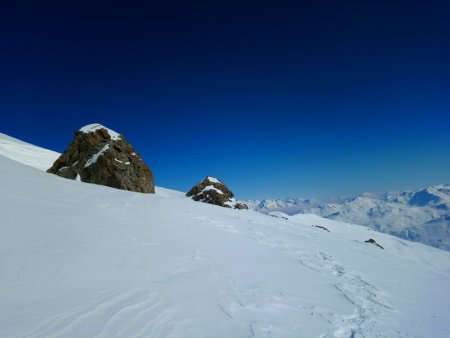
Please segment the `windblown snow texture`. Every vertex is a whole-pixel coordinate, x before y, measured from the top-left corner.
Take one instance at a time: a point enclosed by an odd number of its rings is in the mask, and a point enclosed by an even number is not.
[[[245,212],[192,201],[178,192],[157,187],[155,195],[130,192],[65,179],[0,156],[0,337],[153,337],[413,337],[450,337],[450,324],[447,317],[450,310],[450,256],[447,252],[373,231],[368,228],[309,215],[273,217],[252,211]],[[384,250],[365,242],[370,237],[383,246]],[[31,152],[48,152],[36,147]],[[315,226],[327,227],[329,233]]]

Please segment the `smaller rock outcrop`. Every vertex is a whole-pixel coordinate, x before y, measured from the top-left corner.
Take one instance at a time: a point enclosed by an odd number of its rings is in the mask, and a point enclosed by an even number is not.
[[[248,206],[246,204],[240,203],[236,203],[235,208],[235,209],[244,210],[248,210]]]
[[[234,195],[223,182],[214,177],[208,176],[202,181],[196,184],[185,196],[190,197],[195,201],[197,201],[211,204],[229,208],[233,208],[242,210],[244,209],[248,209],[247,205],[241,203],[237,203],[234,197]]]
[[[53,165],[47,172],[52,173],[65,178],[78,180],[84,182],[97,184],[125,190],[146,193],[155,193],[153,175],[150,169],[123,136],[99,124],[92,124],[84,127],[77,131],[73,140],[64,153],[55,161]]]
[[[373,239],[369,239],[365,241],[365,243],[369,243],[374,245],[384,250],[384,247],[379,244]]]

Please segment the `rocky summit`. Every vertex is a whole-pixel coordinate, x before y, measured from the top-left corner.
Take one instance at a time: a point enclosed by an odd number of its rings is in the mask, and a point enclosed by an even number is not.
[[[154,193],[155,191],[152,171],[129,143],[125,139],[122,135],[99,124],[90,124],[77,131],[73,140],[65,151],[54,163],[52,167],[46,171],[68,179],[77,179],[83,182],[98,184],[120,189],[125,190],[146,193]]]
[[[223,182],[214,177],[208,176],[202,181],[196,184],[186,195],[187,197],[191,197],[193,200],[225,207],[239,209],[248,209],[247,205],[240,203],[236,203],[234,195]]]

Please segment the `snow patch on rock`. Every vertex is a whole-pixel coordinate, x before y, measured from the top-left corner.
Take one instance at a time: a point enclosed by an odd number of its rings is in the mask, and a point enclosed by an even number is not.
[[[206,186],[202,191],[203,192],[210,190],[213,190],[220,194],[222,194],[224,193],[220,190],[216,188],[212,185],[208,185],[210,186]]]
[[[102,156],[109,148],[109,144],[106,144],[100,151],[92,156],[86,163],[84,167],[86,168],[93,164],[95,164],[100,156]]]
[[[79,129],[81,132],[88,133],[94,132],[97,130],[102,129],[106,129],[111,137],[111,139],[115,140],[119,140],[121,138],[120,134],[102,125],[97,123],[93,123],[85,126]]]
[[[115,161],[126,165],[130,165],[130,162],[128,161],[125,162],[117,159],[116,157],[115,160]]]
[[[221,181],[214,177],[208,176],[207,179],[209,181],[212,183],[217,183],[221,184],[222,183]]]

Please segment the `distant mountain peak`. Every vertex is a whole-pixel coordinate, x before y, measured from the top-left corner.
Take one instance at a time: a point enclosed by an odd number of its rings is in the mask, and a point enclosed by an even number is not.
[[[363,193],[353,198],[330,199],[322,202],[308,199],[293,198],[244,201],[252,209],[267,214],[274,212],[281,212],[289,215],[302,214],[314,214],[331,219],[364,225],[380,231],[395,235],[402,238],[411,240],[434,246],[446,250],[450,250],[450,222],[449,218],[450,202],[450,187],[447,183],[427,187],[423,189],[412,191],[377,193]]]

